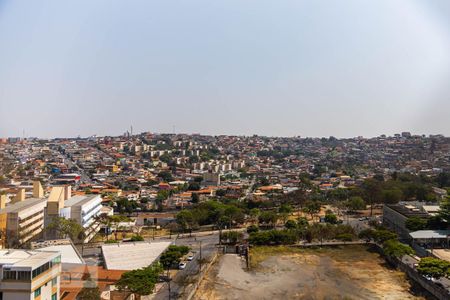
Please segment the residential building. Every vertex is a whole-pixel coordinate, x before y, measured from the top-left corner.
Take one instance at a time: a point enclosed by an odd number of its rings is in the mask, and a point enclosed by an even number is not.
[[[100,195],[86,195],[82,196],[76,196],[72,197],[64,202],[64,208],[60,210],[60,216],[69,219],[69,218],[77,221],[85,230],[85,235],[84,242],[91,240],[100,229],[100,223],[96,221],[96,217],[101,214],[102,203],[102,199]]]
[[[7,300],[25,300],[29,299],[46,300],[56,300],[60,299],[60,286],[61,258],[59,252],[32,251],[28,250],[5,249],[0,251],[0,299]]]
[[[58,186],[53,188],[49,196],[47,210],[46,223],[50,224],[55,217],[61,217],[74,220],[85,229],[83,242],[87,242],[93,238],[96,233],[100,230],[100,225],[95,218],[101,214],[102,203],[102,199],[100,195],[83,195],[71,196],[71,186]],[[46,239],[53,239],[56,237],[54,232],[46,232]]]
[[[1,239],[3,243],[0,247],[5,248],[6,246],[13,247],[21,246],[30,241],[36,239],[41,236],[44,225],[44,211],[48,200],[44,198],[42,199],[30,198],[10,205],[0,210],[0,230],[2,235],[6,234],[5,238]]]
[[[220,174],[215,172],[207,172],[203,174],[203,180],[202,185],[207,186],[219,186],[220,184]]]

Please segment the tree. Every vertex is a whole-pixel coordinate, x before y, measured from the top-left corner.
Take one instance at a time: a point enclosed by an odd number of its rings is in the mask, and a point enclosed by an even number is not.
[[[373,205],[381,202],[381,188],[382,182],[379,181],[375,179],[371,178],[364,181],[363,185],[363,189],[367,200],[370,205],[370,214],[372,217],[373,211]]]
[[[188,190],[193,191],[197,191],[201,189],[199,188],[201,188],[199,183],[195,182],[191,182],[188,187]]]
[[[144,241],[144,238],[140,235],[134,235],[131,237],[131,241]]]
[[[437,215],[436,215],[428,218],[426,228],[433,230],[446,230],[448,225],[447,222],[442,220],[441,216]]]
[[[176,220],[179,225],[184,232],[187,231],[191,232],[193,228],[195,223],[195,219],[192,213],[192,211],[188,210],[181,210],[176,216]]]
[[[296,229],[297,227],[297,223],[293,220],[289,220],[287,221],[286,221],[284,226],[285,226],[286,229]]]
[[[117,234],[120,227],[120,223],[125,222],[129,222],[130,220],[128,217],[120,215],[113,215],[111,216],[107,216],[109,227],[110,225],[113,229],[114,227],[114,237],[117,242]]]
[[[328,213],[326,214],[324,219],[326,223],[335,224],[336,224],[338,220],[337,221],[337,216],[335,214],[331,213]]]
[[[286,222],[289,216],[292,212],[292,207],[288,204],[283,204],[279,207],[278,212],[280,213],[281,219],[285,222]]]
[[[192,195],[191,202],[195,204],[199,202],[199,195],[196,193],[192,193]]]
[[[374,240],[378,243],[382,244],[388,240],[397,239],[397,234],[393,232],[383,229],[379,230],[376,230],[374,233]]]
[[[394,189],[383,190],[382,194],[383,202],[384,203],[391,204],[395,204],[402,200],[403,196],[403,192],[400,189],[396,188],[392,188]]]
[[[358,236],[360,239],[364,239],[367,241],[365,242],[370,242],[371,240],[375,238],[375,231],[373,229],[367,228],[369,229],[363,229],[363,230],[359,232]]]
[[[320,212],[321,206],[318,202],[314,201],[309,201],[303,209],[304,212],[310,214],[313,221],[314,223],[315,216]]]
[[[221,237],[221,239],[223,243],[232,244],[232,245],[237,243],[240,239],[242,239],[243,234],[240,232],[234,231],[230,231],[228,232],[224,232]]]
[[[169,182],[173,181],[173,177],[171,173],[172,172],[166,171],[162,171],[158,174],[158,178],[159,176],[163,181],[168,182]]]
[[[415,216],[408,218],[405,222],[405,227],[410,231],[416,231],[425,229],[427,226],[427,220],[416,216]]]
[[[420,260],[420,261],[417,268],[418,272],[423,275],[432,277],[437,279],[444,276],[449,276],[450,274],[450,263],[446,261],[437,258],[431,257],[425,257]]]
[[[304,217],[299,217],[297,221],[298,226],[302,228],[307,227],[309,224],[308,220]]]
[[[405,255],[410,255],[414,254],[414,250],[409,246],[405,244],[401,243],[396,240],[387,240],[383,245],[383,251],[387,256],[399,258],[403,257]]]
[[[357,196],[353,196],[347,201],[346,206],[350,211],[353,211],[362,210],[366,208],[366,205],[364,201],[361,197]]]
[[[441,172],[437,177],[436,180],[440,188],[444,188],[445,187],[450,186],[450,173]]]
[[[69,238],[74,241],[78,239],[83,239],[82,234],[83,236],[84,231],[83,227],[79,224],[78,224],[76,220],[72,219],[66,219],[62,217],[55,217],[47,227],[47,230],[54,230],[59,238]]]
[[[163,270],[160,264],[155,264],[144,268],[123,273],[116,285],[119,290],[124,290],[132,292],[142,296],[151,294],[159,278],[159,275]]]
[[[241,208],[236,207],[238,206],[231,205],[227,205],[224,210],[223,213],[225,217],[229,218],[230,221],[229,228],[231,228],[233,222],[239,223],[243,223],[244,221],[245,216]]]
[[[286,204],[282,204],[279,208],[279,213],[284,214],[288,214],[292,213],[292,207],[290,205]]]
[[[258,218],[261,212],[258,208],[252,208],[251,210],[250,208],[249,214],[252,220],[258,220]]]
[[[250,234],[249,240],[250,244],[257,245],[284,245],[295,244],[297,241],[297,237],[294,230],[269,230],[265,231],[254,232]]]
[[[336,239],[340,240],[344,242],[348,242],[353,240],[353,235],[349,233],[342,233],[338,235],[337,234]]]
[[[182,256],[182,255],[179,251],[173,250],[167,250],[161,255],[160,260],[161,265],[166,269],[168,269],[173,266],[176,265],[178,265]]]
[[[278,216],[276,212],[274,211],[263,211],[259,216],[259,222],[267,225],[274,226],[276,223],[278,219]]]
[[[443,220],[447,221],[447,223],[450,223],[450,199],[448,196],[447,198],[442,200],[440,204],[440,208],[439,215]]]
[[[321,243],[322,244],[324,240],[326,240],[330,239],[334,237],[334,229],[332,225],[328,224],[323,224],[315,223],[306,230],[310,232],[312,239],[318,239]]]
[[[256,225],[249,225],[251,226],[247,227],[247,233],[250,234],[254,232],[258,232],[259,231],[259,227]]]

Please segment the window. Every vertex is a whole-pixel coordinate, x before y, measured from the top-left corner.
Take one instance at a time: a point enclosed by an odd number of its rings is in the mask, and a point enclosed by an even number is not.
[[[3,279],[8,280],[16,280],[17,273],[16,271],[4,270],[3,273]]]
[[[16,279],[24,281],[27,281],[31,280],[31,272],[27,271],[19,271],[17,272],[18,278]]]
[[[34,291],[34,296],[35,298],[41,295],[41,288],[40,287]]]
[[[52,260],[51,261],[44,264],[36,269],[32,271],[32,278],[34,278],[56,265],[60,264],[61,262],[61,256],[58,256]]]
[[[52,295],[51,300],[57,300],[57,293],[56,293]]]
[[[57,277],[56,277],[52,279],[52,286],[53,286],[57,285],[58,279],[57,281]]]

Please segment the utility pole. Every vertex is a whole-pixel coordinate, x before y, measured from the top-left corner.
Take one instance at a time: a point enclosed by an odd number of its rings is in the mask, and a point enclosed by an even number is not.
[[[201,272],[202,268],[202,241],[199,241],[200,246],[199,257],[200,255],[199,262],[199,273]]]
[[[168,267],[167,271],[168,289],[168,299],[171,300],[171,287],[170,282],[171,280],[170,275],[170,271]]]

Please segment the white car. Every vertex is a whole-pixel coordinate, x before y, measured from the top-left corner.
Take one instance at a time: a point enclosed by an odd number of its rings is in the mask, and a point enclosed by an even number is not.
[[[194,255],[192,254],[190,254],[187,258],[188,261],[192,261],[194,259]]]
[[[178,267],[179,267],[180,270],[185,269],[187,264],[184,262],[180,262]]]

